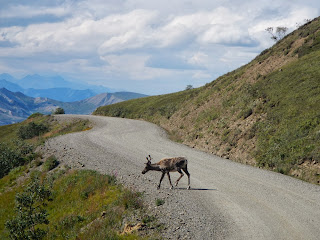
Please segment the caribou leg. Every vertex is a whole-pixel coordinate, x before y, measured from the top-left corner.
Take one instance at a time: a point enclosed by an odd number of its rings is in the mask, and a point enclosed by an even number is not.
[[[180,177],[176,180],[175,185],[176,187],[178,184],[178,183],[180,180],[184,175],[182,171],[180,170],[182,169],[178,169],[176,170],[180,173]]]
[[[188,178],[188,188],[186,189],[190,189],[191,188],[190,185],[190,175],[187,169],[187,166],[182,170],[187,174]]]
[[[160,189],[161,183],[164,177],[165,173],[166,172],[162,172],[162,175],[158,186],[157,189]]]
[[[170,176],[169,172],[167,172],[167,175],[171,186],[170,189],[173,189],[173,187]]]

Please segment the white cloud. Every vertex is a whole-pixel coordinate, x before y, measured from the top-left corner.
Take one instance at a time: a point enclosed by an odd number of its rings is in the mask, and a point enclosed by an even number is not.
[[[320,4],[317,0],[304,1],[300,0],[293,2],[288,0],[272,2],[265,0],[258,1],[248,0],[243,1],[227,0],[214,1],[206,0],[193,1],[183,0],[179,1],[115,0],[53,1],[36,1],[40,5],[35,7],[35,3],[13,4],[6,3],[0,12],[0,19],[5,24],[0,26],[0,55],[2,59],[0,69],[8,69],[14,76],[15,72],[34,73],[31,71],[63,73],[68,76],[77,76],[82,79],[100,79],[114,79],[113,86],[125,82],[129,90],[136,82],[147,81],[150,85],[173,84],[177,90],[177,84],[183,84],[182,89],[187,81],[200,83],[202,78],[208,81],[216,76],[246,63],[261,51],[274,44],[264,29],[270,26],[287,26],[291,32],[300,21],[316,17],[319,13]],[[46,21],[47,16],[58,17],[53,21]],[[5,26],[6,21],[16,19]],[[158,86],[155,91],[162,92]],[[160,81],[165,78],[171,81]],[[24,59],[24,64],[18,59]],[[170,89],[170,85],[163,88]],[[128,84],[130,79],[132,85]]]
[[[105,40],[99,48],[99,53],[104,54],[109,52],[120,51],[127,49],[135,49],[143,47],[153,41],[148,37],[152,34],[152,30],[150,26],[156,18],[156,14],[154,11],[138,10],[133,11],[122,15],[111,16],[101,20],[105,29]]]
[[[206,66],[209,60],[209,55],[203,52],[197,52],[193,54],[188,60],[189,63],[192,64],[200,66]]]
[[[195,72],[192,76],[192,78],[196,79],[207,80],[213,80],[212,76],[209,74],[203,71],[199,71]]]
[[[36,6],[19,5],[15,5],[17,6],[10,6],[9,8],[3,9],[0,10],[0,14],[1,18],[29,18],[46,15],[53,15],[59,17],[65,16],[71,12],[70,6],[64,5],[65,6],[51,7],[49,8],[45,6],[40,6],[34,7]]]

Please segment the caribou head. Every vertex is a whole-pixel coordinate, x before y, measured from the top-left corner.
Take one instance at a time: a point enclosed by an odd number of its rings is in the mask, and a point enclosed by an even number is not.
[[[144,174],[150,170],[152,170],[151,161],[151,157],[149,154],[149,157],[150,158],[146,157],[147,161],[148,162],[144,164],[146,165],[142,172],[142,174]]]

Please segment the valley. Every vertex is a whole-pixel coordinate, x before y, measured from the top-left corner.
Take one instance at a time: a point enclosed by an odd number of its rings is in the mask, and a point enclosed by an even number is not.
[[[41,75],[28,76],[18,81],[8,74],[0,74],[0,125],[12,124],[23,120],[33,113],[38,112],[46,114],[51,114],[58,106],[64,109],[66,113],[73,114],[91,114],[97,107],[117,103],[123,101],[147,96],[148,95],[130,92],[112,92],[112,90],[104,87],[94,86],[84,86],[72,84],[59,77],[51,78],[39,76]],[[80,89],[85,87],[90,87],[90,89]],[[102,92],[107,90],[111,92]],[[53,87],[51,88],[43,88],[45,87]]]

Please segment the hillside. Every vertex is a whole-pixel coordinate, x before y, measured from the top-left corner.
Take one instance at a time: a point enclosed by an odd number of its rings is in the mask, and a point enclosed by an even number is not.
[[[57,156],[41,150],[39,146],[43,145],[44,140],[57,136],[73,132],[88,131],[92,125],[88,120],[75,119],[67,121],[58,121],[52,116],[33,114],[27,120],[20,123],[0,127],[0,239],[143,239],[158,239],[160,231],[156,219],[146,207],[142,194],[131,191],[118,182],[116,175],[105,175],[92,170],[79,169],[75,166],[69,166],[61,162]],[[133,220],[137,218],[136,223],[139,227],[139,232],[126,228]],[[39,126],[46,126],[45,130],[35,133]],[[20,133],[34,133],[26,138]]]
[[[229,73],[224,75],[200,88],[164,95],[132,100],[98,108],[93,114],[100,115],[142,119],[156,123],[166,129],[174,140],[205,151],[239,162],[265,168],[300,178],[315,183],[320,183],[320,89],[320,18],[316,18],[290,34],[270,48],[264,51],[251,62]]]
[[[30,88],[26,89],[21,90],[25,95],[33,97],[44,97],[64,102],[69,102],[78,101],[95,96],[97,93],[90,89],[80,90],[68,88],[59,88],[39,89]]]
[[[23,92],[24,89],[17,84],[14,83],[0,78],[0,88],[5,88],[10,91],[15,92]]]
[[[25,119],[33,113],[38,112],[42,113],[49,114],[53,111],[58,107],[62,107],[66,113],[73,114],[89,114],[93,112],[97,107],[109,104],[120,102],[131,98],[144,97],[145,95],[128,92],[129,93],[111,93],[113,94],[106,93],[100,94],[84,100],[73,102],[64,102],[53,100],[49,98],[45,98],[39,97],[37,98],[29,97],[20,92],[12,92],[4,88],[0,88],[0,125],[4,125],[19,122]]]
[[[35,111],[49,112],[56,108],[54,107],[44,99],[36,98],[32,98],[25,95],[19,92],[14,93],[4,88],[0,88],[0,125],[10,124],[21,121],[25,119]]]

